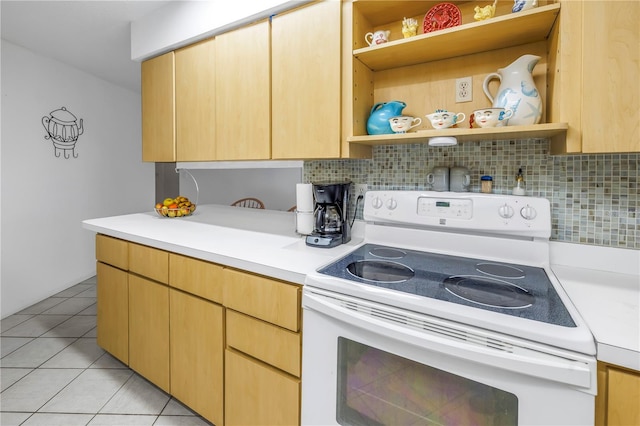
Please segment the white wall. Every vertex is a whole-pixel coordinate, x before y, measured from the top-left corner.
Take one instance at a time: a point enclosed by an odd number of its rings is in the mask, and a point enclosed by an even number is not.
[[[1,217],[1,239],[0,316],[5,317],[95,274],[94,234],[81,228],[81,220],[151,210],[154,200],[154,165],[141,162],[141,124],[140,95],[114,85],[85,73],[2,40],[1,51],[1,121],[1,191],[3,211]],[[75,147],[77,158],[55,158],[52,142],[44,138],[46,133],[41,121],[43,117],[64,106],[83,122],[84,132],[79,138]]]
[[[210,0],[206,1],[180,1],[172,2],[153,13],[132,23],[131,28],[131,59],[139,61],[157,55],[207,37],[224,32],[267,17],[271,15],[306,3],[311,0],[243,0],[231,3],[227,0]]]

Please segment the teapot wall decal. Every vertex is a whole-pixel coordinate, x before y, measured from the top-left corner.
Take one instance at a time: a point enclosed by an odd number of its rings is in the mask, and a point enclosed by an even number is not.
[[[59,158],[61,154],[60,149],[64,154],[64,158],[70,158],[70,154],[76,159],[78,155],[75,152],[75,145],[79,136],[83,133],[83,121],[81,118],[78,125],[76,116],[70,112],[64,107],[59,109],[52,111],[49,116],[42,117],[42,123],[47,133],[46,139],[51,139],[54,146],[54,155]]]
[[[535,55],[527,54],[522,56],[506,67],[499,69],[497,73],[492,73],[486,76],[483,85],[483,90],[485,94],[492,103],[492,108],[504,108],[513,111],[513,115],[508,121],[507,125],[525,125],[538,124],[542,116],[542,101],[533,79],[532,72],[540,57]],[[488,87],[490,80],[496,78],[501,81],[495,98],[490,92]]]
[[[406,103],[401,101],[391,101],[384,103],[377,103],[372,107],[370,115],[367,122],[367,131],[369,135],[394,134],[394,132],[391,128],[389,121],[390,118],[402,115],[402,111],[406,107]]]

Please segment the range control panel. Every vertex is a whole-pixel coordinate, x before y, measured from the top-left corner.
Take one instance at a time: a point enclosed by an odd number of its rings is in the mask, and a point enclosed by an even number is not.
[[[421,191],[369,191],[365,194],[364,205],[364,220],[392,224],[415,225],[426,227],[444,227],[460,230],[549,238],[551,230],[550,205],[548,199],[531,197],[491,194]]]

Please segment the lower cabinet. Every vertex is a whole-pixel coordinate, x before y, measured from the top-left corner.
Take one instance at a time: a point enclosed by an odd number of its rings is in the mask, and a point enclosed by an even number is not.
[[[97,262],[97,344],[125,364],[129,364],[129,334],[128,329],[129,325],[128,302],[128,276],[127,272],[101,262]]]
[[[598,395],[596,401],[596,426],[619,426],[640,425],[640,372],[604,363],[598,362]]]
[[[227,349],[225,353],[225,419],[227,425],[298,425],[300,421],[300,380],[233,350]]]
[[[169,364],[169,291],[168,286],[131,274],[129,278],[129,366],[137,372],[166,392],[170,393]]]
[[[189,407],[217,426],[230,425],[300,425],[301,373],[301,289],[298,285],[102,235],[96,237],[97,277],[98,344],[145,378]]]
[[[224,399],[223,376],[223,308],[219,305],[174,289],[170,289],[170,362],[171,394],[215,425],[223,425],[223,403]]]

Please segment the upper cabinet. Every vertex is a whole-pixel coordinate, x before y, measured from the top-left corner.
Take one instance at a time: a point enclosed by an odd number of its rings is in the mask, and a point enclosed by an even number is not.
[[[285,14],[274,16],[272,22],[272,73],[271,77],[272,97],[272,159],[285,159],[341,158],[341,1],[324,1],[305,6]]]
[[[176,147],[176,161],[210,161],[216,159],[216,125],[217,121],[216,106],[216,88],[217,62],[215,57],[217,40],[211,39],[180,49],[175,52]]]
[[[215,98],[217,127],[215,136],[217,143],[216,160],[260,160],[269,159],[271,154],[270,69],[270,28],[268,20],[216,36],[216,94]]]
[[[607,2],[581,1],[563,1],[558,28],[554,29],[550,45],[550,57],[554,57],[556,66],[553,70],[555,77],[552,87],[554,98],[551,108],[551,116],[553,121],[565,121],[570,124],[566,146],[560,145],[552,146],[552,153],[558,154],[576,152],[591,153],[640,152],[640,91],[639,87],[640,77],[640,2],[634,1]]]
[[[142,99],[142,161],[165,162],[176,162],[175,136],[175,105],[174,98],[175,94],[174,77],[174,53],[170,52],[143,62],[141,67],[142,77],[141,95]]]
[[[487,3],[454,1],[461,11],[461,26],[425,33],[422,28],[427,10],[441,2],[433,1],[354,1],[351,5],[351,57],[345,61],[352,68],[351,95],[352,122],[342,124],[352,128],[347,140],[353,145],[425,143],[433,136],[455,136],[459,140],[551,138],[551,153],[592,152],[623,152],[640,151],[638,132],[638,25],[638,2],[564,2],[540,1],[538,7],[522,12],[512,13],[513,2],[499,1],[493,18],[481,21],[474,20],[475,6],[483,7]],[[541,58],[533,70],[534,83],[543,101],[543,115],[540,124],[482,129],[470,128],[468,118],[474,110],[490,106],[491,102],[482,90],[485,76],[504,68],[524,54],[534,54]],[[366,122],[375,104],[399,99],[407,104],[403,114],[422,117],[423,124],[410,133],[369,136],[366,130]],[[466,113],[467,120],[454,128],[435,131],[424,116],[437,109]],[[455,97],[456,78],[472,77],[472,102],[457,103]],[[390,30],[388,43],[370,46],[365,41],[365,34],[380,30]],[[401,30],[404,17],[412,17],[419,22],[419,30],[416,36],[404,38]],[[619,116],[614,124],[605,126],[602,120],[587,119],[587,113],[590,117]],[[496,94],[498,80],[488,85],[491,92]],[[633,90],[623,84],[633,84]]]

